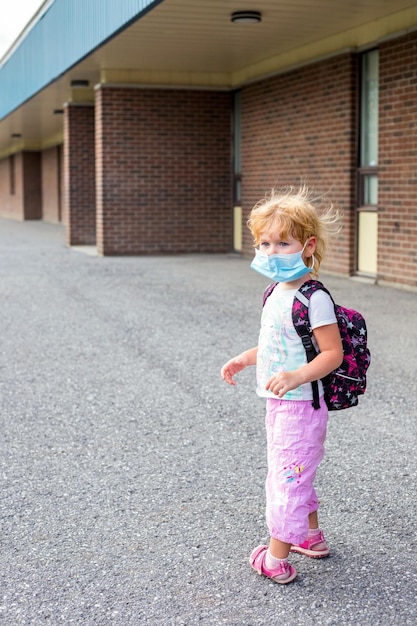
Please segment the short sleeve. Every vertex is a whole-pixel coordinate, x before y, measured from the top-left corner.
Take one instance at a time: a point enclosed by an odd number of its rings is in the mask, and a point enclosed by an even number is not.
[[[335,314],[333,301],[327,293],[321,289],[319,289],[312,294],[310,299],[309,312],[310,325],[313,330],[316,328],[327,325],[337,323],[336,315]]]

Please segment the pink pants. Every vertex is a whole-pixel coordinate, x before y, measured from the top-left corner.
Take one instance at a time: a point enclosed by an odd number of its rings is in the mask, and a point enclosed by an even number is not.
[[[296,544],[302,543],[306,539],[308,531],[308,515],[318,509],[318,500],[313,484],[317,469],[324,455],[324,446],[328,417],[328,412],[325,402],[321,400],[321,408],[315,411],[311,401],[292,401],[268,398],[266,408],[266,422],[268,453],[268,473],[266,481],[266,520],[271,537],[287,543]]]

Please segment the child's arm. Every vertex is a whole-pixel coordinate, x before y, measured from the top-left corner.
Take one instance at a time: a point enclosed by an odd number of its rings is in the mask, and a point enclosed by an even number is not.
[[[223,379],[226,382],[231,385],[236,385],[235,379],[233,381],[233,376],[247,367],[247,366],[256,364],[257,352],[258,348],[256,347],[247,350],[233,358],[223,365],[221,369],[221,375]]]
[[[336,323],[318,327],[312,331],[321,352],[309,363],[296,370],[288,372],[280,372],[271,377],[266,385],[266,389],[271,391],[279,397],[303,384],[318,380],[324,377],[339,366],[342,362],[343,358],[343,349],[338,325]]]

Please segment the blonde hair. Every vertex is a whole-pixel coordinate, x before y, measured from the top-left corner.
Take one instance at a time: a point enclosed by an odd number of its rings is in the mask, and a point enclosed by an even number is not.
[[[280,189],[272,189],[271,193],[255,205],[250,214],[247,224],[253,236],[255,247],[259,246],[261,235],[266,232],[275,232],[280,239],[285,240],[290,236],[298,240],[304,245],[309,238],[314,236],[316,240],[316,248],[313,256],[305,260],[306,264],[312,268],[312,274],[317,277],[330,236],[339,232],[341,228],[340,220],[341,214],[331,201],[309,189],[305,184],[297,188],[291,186]]]

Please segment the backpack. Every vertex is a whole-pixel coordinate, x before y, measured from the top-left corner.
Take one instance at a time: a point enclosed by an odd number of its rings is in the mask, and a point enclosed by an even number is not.
[[[358,405],[358,396],[364,394],[366,389],[366,373],[371,361],[370,351],[367,347],[367,330],[365,320],[360,313],[352,309],[348,309],[335,303],[329,291],[318,280],[307,280],[295,294],[293,303],[292,316],[294,326],[303,343],[309,363],[318,355],[312,341],[312,334],[308,314],[309,302],[312,294],[319,289],[325,291],[330,297],[334,305],[336,317],[342,341],[344,357],[340,366],[322,379],[324,391],[324,399],[330,412]],[[320,407],[318,388],[318,382],[313,380],[313,405],[316,410]],[[278,283],[273,283],[267,287],[264,293],[264,304]]]

